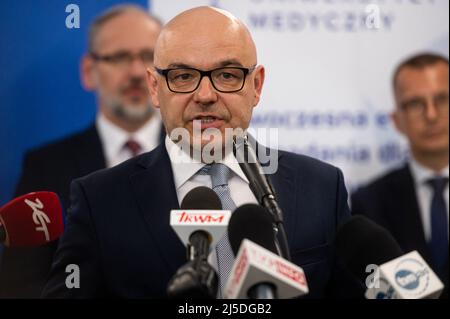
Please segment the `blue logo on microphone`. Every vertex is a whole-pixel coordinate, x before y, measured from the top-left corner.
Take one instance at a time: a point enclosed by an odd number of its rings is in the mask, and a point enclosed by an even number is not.
[[[419,278],[421,278],[414,273],[408,270],[399,270],[395,275],[395,279],[396,281],[402,288],[410,290],[416,289],[419,285]]]
[[[412,258],[401,261],[396,268],[395,276],[395,280],[398,286],[414,294],[420,294],[424,292],[428,287],[429,279],[429,271],[426,266],[418,260]]]
[[[378,299],[393,299],[394,292],[395,292],[393,288],[391,287],[390,287],[387,292],[379,292],[377,293],[375,298]]]

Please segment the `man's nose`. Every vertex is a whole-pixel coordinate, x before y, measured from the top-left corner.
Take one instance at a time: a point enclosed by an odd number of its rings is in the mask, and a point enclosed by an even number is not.
[[[206,76],[201,79],[199,86],[195,92],[194,96],[194,100],[199,103],[206,104],[215,102],[217,99],[217,93],[214,88],[210,80],[207,76]]]
[[[129,74],[133,77],[145,77],[147,68],[143,62],[139,57],[134,57],[131,62],[130,60],[129,70]]]
[[[438,118],[439,114],[436,106],[432,99],[431,99],[427,101],[424,112],[425,114],[424,113],[425,118],[429,121],[434,121]]]

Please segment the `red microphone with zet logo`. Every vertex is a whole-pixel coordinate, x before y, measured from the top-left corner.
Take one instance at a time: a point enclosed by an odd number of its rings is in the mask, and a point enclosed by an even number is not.
[[[9,247],[30,247],[43,245],[59,238],[63,232],[64,227],[61,203],[57,194],[53,192],[43,191],[26,194],[14,199],[0,208],[0,242]]]

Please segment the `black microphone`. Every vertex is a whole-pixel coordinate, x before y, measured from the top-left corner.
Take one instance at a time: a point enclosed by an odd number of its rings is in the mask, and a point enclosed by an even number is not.
[[[228,226],[228,236],[233,252],[237,257],[228,281],[225,296],[229,298],[235,298],[266,299],[289,298],[295,295],[300,295],[306,292],[303,271],[295,265],[277,256],[277,248],[275,244],[275,236],[272,216],[263,206],[252,204],[247,204],[237,208],[231,217]],[[299,290],[300,281],[303,286]]]
[[[338,228],[335,242],[337,255],[340,257],[347,269],[363,283],[365,282],[368,289],[364,295],[369,299],[406,299],[437,298],[444,287],[438,278],[416,250],[405,254],[390,232],[383,227],[363,216],[357,215]],[[377,271],[371,277],[367,277],[370,270]],[[373,278],[375,282],[369,280]]]
[[[274,191],[269,181],[265,175],[254,150],[249,143],[247,136],[237,136],[233,146],[234,154],[242,170],[249,181],[250,188],[260,204],[261,205],[266,208],[271,215],[277,231],[279,233],[280,255],[290,261],[290,254],[286,235],[283,224],[283,215],[281,209],[278,204]]]
[[[191,190],[184,198],[181,203],[181,209],[188,210],[222,210],[222,205],[220,199],[214,191],[207,187],[201,186]],[[188,256],[188,260],[193,260],[197,258],[203,258],[208,256],[209,252],[209,247],[212,241],[210,233],[202,229],[201,230],[197,230],[192,233],[189,238],[189,243],[187,248]]]
[[[268,211],[263,207],[255,204],[247,204],[239,207],[234,211],[228,225],[228,236],[232,250],[235,256],[237,256],[241,243],[245,239],[247,239],[276,254],[277,254],[277,248],[275,244],[275,238],[272,218]],[[248,297],[252,299],[277,299],[277,286],[272,282],[263,281],[254,283],[247,292]]]
[[[214,231],[208,231],[206,227],[198,226],[190,233],[187,245],[187,254],[188,262],[180,268],[172,278],[168,284],[167,293],[170,298],[192,298],[211,299],[216,298],[218,287],[218,277],[216,272],[212,266],[207,261],[211,244],[215,235]],[[197,187],[189,192],[182,201],[181,205],[181,209],[186,211],[213,210],[222,210],[221,201],[215,192],[209,188],[205,187]]]
[[[342,260],[348,269],[360,280],[364,282],[367,276],[366,269],[367,265],[373,264],[380,265],[390,260],[397,258],[403,254],[402,250],[397,242],[390,233],[386,229],[367,218],[360,215],[356,215],[339,227],[336,236],[336,251],[338,255]]]
[[[230,219],[228,230],[228,234],[231,247],[236,256],[234,264],[227,282],[224,296],[228,299],[250,298],[255,299],[285,299],[297,297],[307,294],[309,290],[304,272],[301,268],[278,255],[275,240],[275,230],[271,215],[264,207],[253,204],[248,204],[237,208]]]
[[[235,256],[239,250],[242,240],[247,239],[278,255],[278,252],[275,243],[274,230],[271,216],[265,208],[259,205],[253,204],[246,204],[239,207],[233,212],[228,225],[228,234],[230,245]]]

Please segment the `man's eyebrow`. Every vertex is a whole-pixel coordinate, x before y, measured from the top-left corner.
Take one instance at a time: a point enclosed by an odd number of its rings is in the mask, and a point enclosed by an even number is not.
[[[217,67],[237,66],[243,67],[242,63],[235,59],[231,59],[229,60],[225,60],[217,63],[216,66]],[[167,66],[168,69],[177,68],[197,68],[193,66],[183,63],[172,63]]]
[[[172,63],[167,66],[168,69],[175,68],[192,68],[192,66],[182,63]]]

